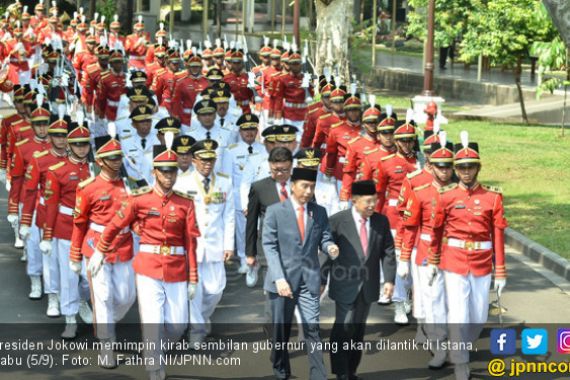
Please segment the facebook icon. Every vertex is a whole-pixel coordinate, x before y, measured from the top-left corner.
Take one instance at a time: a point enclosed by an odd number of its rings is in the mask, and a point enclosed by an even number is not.
[[[516,350],[516,333],[515,329],[492,329],[490,339],[490,350],[492,354],[499,355],[511,355],[515,354]]]

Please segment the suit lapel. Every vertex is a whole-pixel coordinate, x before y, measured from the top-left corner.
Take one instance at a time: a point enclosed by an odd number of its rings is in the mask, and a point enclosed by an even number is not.
[[[270,204],[279,203],[280,199],[279,195],[277,191],[276,182],[270,177],[269,176],[267,183],[267,187],[272,199],[271,198],[272,203]]]
[[[366,258],[364,254],[360,240],[358,231],[352,215],[352,211],[348,210],[347,215],[345,219],[344,224],[347,229],[347,237],[350,242],[355,249],[360,259],[364,261]],[[370,243],[369,246],[370,248]]]

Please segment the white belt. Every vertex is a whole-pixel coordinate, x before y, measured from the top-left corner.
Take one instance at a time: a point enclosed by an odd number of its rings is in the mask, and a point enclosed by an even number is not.
[[[105,226],[97,224],[98,223],[91,222],[89,226],[89,228],[99,233],[103,233],[105,229]],[[119,231],[119,234],[125,234],[129,232],[131,232],[130,231],[129,227],[126,227]]]
[[[344,157],[340,157],[338,160],[339,163],[344,164],[346,163],[346,158]]]
[[[451,247],[459,248],[463,249],[472,250],[487,250],[492,249],[492,241],[479,241],[481,242],[473,241],[466,241],[458,239],[452,238],[448,238],[446,244]]]
[[[39,200],[39,204],[43,206],[45,205],[45,201],[44,197],[40,197]]]
[[[238,101],[236,102],[238,106],[246,106],[250,104],[249,100],[244,100],[242,101]]]
[[[430,242],[432,241],[431,236],[432,235],[428,234],[422,233],[420,236],[420,240],[427,241],[425,242]]]
[[[118,107],[120,103],[119,101],[113,101],[108,99],[107,101],[107,105],[111,106],[115,106]]]
[[[136,60],[144,60],[145,58],[145,56],[141,56],[131,55],[130,54],[129,59]]]
[[[156,254],[165,255],[177,255],[184,256],[186,252],[183,246],[166,246],[146,244],[141,244],[139,250],[140,252]]]
[[[398,199],[394,198],[395,199],[388,199],[388,206],[391,207],[396,207],[398,204]]]
[[[70,216],[74,215],[73,214],[73,209],[62,205],[60,205],[59,208],[59,213]]]
[[[191,114],[192,112],[192,108],[185,108],[181,111],[183,111],[183,113],[187,114]]]
[[[307,104],[305,103],[291,103],[293,102],[284,101],[284,106],[290,108],[295,108],[300,109],[307,108]]]

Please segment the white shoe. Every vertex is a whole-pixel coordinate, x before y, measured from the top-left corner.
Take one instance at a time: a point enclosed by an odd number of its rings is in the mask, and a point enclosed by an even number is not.
[[[403,301],[405,313],[408,315],[412,312],[412,305],[413,305],[411,300],[407,299],[408,300]]]
[[[60,317],[59,302],[57,294],[48,294],[48,305],[47,309],[46,314],[49,317]]]
[[[239,268],[238,271],[239,274],[246,274],[248,272],[249,268],[249,267],[246,263],[242,263]]]
[[[14,247],[18,249],[20,249],[24,248],[24,241],[18,237],[15,240]]]
[[[248,266],[248,271],[246,275],[246,286],[250,288],[252,288],[256,286],[258,279],[258,274],[259,268],[258,264],[253,266]]]
[[[165,370],[161,368],[162,369],[157,370],[149,371],[148,370],[149,380],[165,380],[166,376]]]
[[[428,363],[428,367],[431,369],[441,369],[444,365],[446,361],[447,355],[447,354],[445,350],[436,350],[434,351],[434,355],[432,358]],[[431,343],[435,344],[435,341]]]
[[[395,308],[394,323],[398,324],[399,325],[405,325],[409,324],[408,318],[405,312],[405,308],[403,302],[395,302]]]
[[[463,363],[459,364],[455,364],[455,366],[454,371],[456,380],[468,380],[470,376],[470,372],[469,365],[466,363]]]
[[[66,316],[66,325],[64,330],[62,334],[61,333],[61,338],[66,339],[73,339],[76,337],[77,329],[76,315],[72,315],[70,316]]]
[[[41,277],[39,276],[30,276],[31,284],[31,290],[29,294],[29,298],[31,299],[38,300],[42,298],[42,288]]]
[[[23,262],[27,262],[27,253],[25,249],[22,252],[22,254],[20,258],[20,261]]]
[[[93,314],[91,309],[87,301],[86,300],[82,300],[80,301],[79,310],[79,315],[82,320],[87,324],[92,324],[93,322]]]
[[[386,296],[382,290],[381,291],[381,295],[380,293],[379,298],[377,302],[377,303],[381,305],[387,305],[391,303],[393,301],[388,297]]]

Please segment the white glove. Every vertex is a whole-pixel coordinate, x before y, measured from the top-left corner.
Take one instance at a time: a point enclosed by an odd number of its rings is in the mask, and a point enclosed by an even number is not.
[[[5,185],[6,181],[6,170],[4,169],[0,169],[0,182],[4,183]]]
[[[398,261],[399,261],[400,256],[401,254],[401,250],[399,248],[395,248],[395,256]]]
[[[5,187],[7,192],[9,192],[11,188],[11,182],[9,181],[7,181]]]
[[[399,276],[404,279],[408,277],[409,273],[409,262],[406,262],[398,260],[397,271],[398,276]]]
[[[283,123],[283,119],[281,118],[277,119],[274,119],[273,122],[274,125],[282,125]]]
[[[48,256],[51,255],[52,249],[52,245],[51,241],[43,240],[42,240],[39,245],[40,251],[44,254]]]
[[[305,73],[303,76],[302,82],[301,84],[301,88],[309,88],[310,82],[310,75],[309,73]]]
[[[71,270],[73,272],[79,275],[81,271],[82,267],[82,263],[80,262],[70,261],[69,263],[69,267]]]
[[[95,251],[89,260],[87,269],[91,274],[91,276],[95,277],[101,268],[104,262],[104,255],[100,251],[96,250]]]
[[[11,225],[13,229],[17,229],[19,225],[19,220],[18,215],[14,214],[10,214],[7,216],[7,220]]]
[[[340,201],[339,203],[339,207],[342,212],[342,210],[346,210],[348,209],[350,204],[349,201]]]
[[[195,296],[197,288],[197,284],[191,283],[189,283],[188,286],[188,296],[189,300],[193,300]]]
[[[502,292],[506,285],[506,278],[501,278],[499,279],[495,278],[494,283],[494,289],[498,294],[499,298],[501,296]]]
[[[255,74],[251,72],[248,72],[248,88],[253,89],[255,88]]]
[[[29,237],[30,233],[30,227],[25,225],[21,225],[19,229],[19,233],[22,240],[26,240]]]

